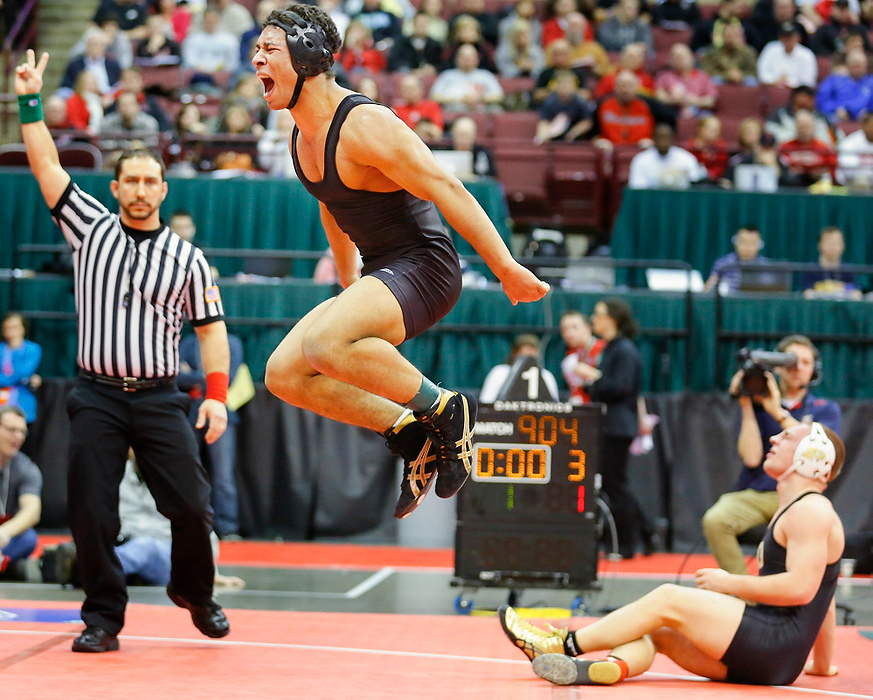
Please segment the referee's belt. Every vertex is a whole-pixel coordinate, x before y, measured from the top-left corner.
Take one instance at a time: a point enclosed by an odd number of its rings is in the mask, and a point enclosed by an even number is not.
[[[133,392],[167,386],[175,384],[176,376],[170,376],[155,378],[115,377],[103,375],[80,369],[79,376],[84,379],[99,384],[119,388],[126,392]]]

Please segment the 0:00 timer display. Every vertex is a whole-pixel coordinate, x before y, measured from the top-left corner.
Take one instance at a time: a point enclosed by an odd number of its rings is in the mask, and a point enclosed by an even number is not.
[[[545,484],[551,480],[551,447],[547,445],[540,445],[501,443],[476,443],[474,453],[475,468],[472,475],[473,480],[478,482],[531,483]]]

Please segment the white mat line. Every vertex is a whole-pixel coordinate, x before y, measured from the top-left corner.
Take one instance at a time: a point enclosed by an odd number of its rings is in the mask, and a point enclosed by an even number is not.
[[[120,640],[177,643],[195,645],[282,649],[337,653],[350,653],[457,661],[471,661],[481,663],[505,665],[529,665],[528,661],[419,652],[369,649],[280,643],[227,640],[153,637],[133,635],[120,635]],[[765,686],[781,690],[833,697],[853,698],[857,700],[873,700],[873,696],[846,692],[788,686]],[[77,636],[79,632],[36,631],[28,630],[8,630],[0,629],[0,634],[16,635],[67,636]],[[642,675],[641,680],[648,676],[672,680],[682,680],[698,682],[711,682],[704,678],[679,674],[658,673],[649,671]],[[743,686],[750,691],[758,686]]]
[[[384,567],[347,592],[344,596],[348,599],[355,599],[377,586],[395,573],[394,567]]]

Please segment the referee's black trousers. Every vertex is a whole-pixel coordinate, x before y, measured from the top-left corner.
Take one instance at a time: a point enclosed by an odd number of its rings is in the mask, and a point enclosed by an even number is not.
[[[210,542],[212,515],[209,484],[187,416],[189,397],[172,385],[128,393],[119,388],[103,386],[79,378],[68,397],[67,407],[71,422],[70,455],[68,478],[68,510],[81,578],[86,597],[82,607],[82,618],[86,625],[97,625],[113,635],[121,630],[128,598],[124,573],[114,549],[119,531],[119,489],[129,446],[133,448],[139,469],[161,513],[170,520],[172,529],[171,582],[175,591],[195,605],[203,605],[212,598],[214,567]]]

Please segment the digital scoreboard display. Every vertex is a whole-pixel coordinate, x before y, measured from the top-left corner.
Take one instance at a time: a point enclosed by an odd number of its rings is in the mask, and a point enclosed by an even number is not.
[[[475,428],[472,477],[459,493],[454,576],[468,586],[586,587],[597,578],[597,508],[594,481],[600,465],[603,406],[598,404],[579,407],[560,402],[508,400],[480,406]]]

